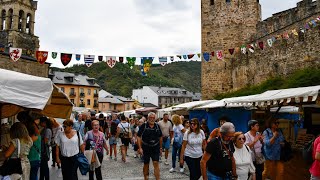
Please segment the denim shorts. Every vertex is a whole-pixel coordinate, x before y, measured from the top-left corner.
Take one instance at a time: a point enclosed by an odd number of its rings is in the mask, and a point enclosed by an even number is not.
[[[169,149],[170,147],[170,137],[168,137],[166,141],[163,141],[162,146],[163,149]]]
[[[111,136],[109,139],[109,145],[117,145],[117,138],[115,136]]]
[[[232,179],[228,177],[223,177],[225,178],[218,176],[217,176],[209,171],[207,169],[207,176],[208,180],[228,180]]]

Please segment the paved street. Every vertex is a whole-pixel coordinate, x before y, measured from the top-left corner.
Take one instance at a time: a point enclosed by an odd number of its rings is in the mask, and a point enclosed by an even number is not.
[[[128,152],[127,162],[125,163],[122,162],[120,153],[118,153],[118,161],[110,160],[108,156],[104,156],[104,160],[102,166],[102,175],[104,179],[109,180],[118,180],[122,179],[127,180],[138,180],[143,179],[143,172],[142,174],[143,163],[137,158],[133,158],[134,152],[130,145],[130,149]],[[171,151],[169,154],[170,164],[166,165],[162,162],[160,166],[161,175],[161,179],[178,179],[185,180],[189,179],[188,174],[188,169],[185,163],[185,173],[176,172],[172,173],[169,173],[169,169],[171,168]],[[50,172],[50,178],[53,180],[62,180],[61,169],[51,167],[52,162],[49,162]],[[78,171],[78,176],[80,180],[85,180],[89,179],[88,175],[83,177]],[[150,163],[150,179],[154,179],[153,172],[153,167]],[[163,155],[164,157],[164,152]]]

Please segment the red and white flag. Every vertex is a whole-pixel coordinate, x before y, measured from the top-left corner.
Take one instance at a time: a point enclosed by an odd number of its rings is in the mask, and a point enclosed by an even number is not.
[[[22,54],[22,49],[20,48],[14,48],[10,47],[9,49],[9,53],[11,60],[15,61],[14,62],[18,61]]]
[[[116,56],[106,56],[106,62],[109,67],[112,68],[115,66],[116,62]]]

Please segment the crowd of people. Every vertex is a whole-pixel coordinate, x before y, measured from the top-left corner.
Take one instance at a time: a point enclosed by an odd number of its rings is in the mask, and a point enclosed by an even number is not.
[[[142,159],[143,165],[143,174],[145,179],[149,179],[149,170],[150,158],[154,167],[154,175],[156,179],[160,179],[160,161],[170,167],[169,173],[185,173],[185,164],[188,168],[190,180],[197,180],[201,177],[205,180],[230,180],[234,179],[243,180],[259,180],[264,179],[279,180],[284,179],[284,163],[279,156],[285,139],[282,131],[278,128],[279,123],[275,118],[268,121],[267,128],[260,134],[259,121],[253,120],[248,121],[248,132],[236,132],[234,126],[227,117],[220,117],[219,122],[219,127],[210,132],[205,120],[201,122],[196,118],[189,120],[179,115],[172,115],[170,120],[168,114],[164,114],[162,119],[156,117],[156,113],[150,112],[147,117],[134,117],[130,119],[122,114],[106,117],[101,113],[97,118],[94,112],[78,114],[76,120],[67,119],[61,125],[53,118],[41,117],[33,118],[26,112],[20,112],[17,117],[19,122],[14,123],[8,131],[11,137],[1,144],[6,159],[13,158],[20,158],[22,170],[21,179],[41,180],[50,178],[48,163],[51,154],[52,162],[51,166],[61,168],[63,179],[78,180],[76,157],[79,153],[84,153],[90,164],[89,179],[93,180],[95,175],[97,180],[103,180],[101,166],[105,154],[112,160],[117,161],[117,144],[120,143],[121,162],[126,163],[128,149],[131,143],[134,151],[134,158]],[[310,169],[311,180],[318,180],[320,176],[320,137],[314,141],[313,152],[314,161]],[[169,148],[172,148],[171,155],[171,162],[169,158]],[[178,162],[179,168],[175,167]]]

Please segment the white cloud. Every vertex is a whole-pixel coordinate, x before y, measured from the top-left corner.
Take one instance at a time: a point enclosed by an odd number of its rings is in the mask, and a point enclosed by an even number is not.
[[[91,54],[109,56],[167,56],[179,54],[198,53],[201,48],[201,0],[132,0],[128,1],[104,0],[92,0],[88,1],[80,0],[55,0],[53,1],[39,1],[36,16],[35,33],[40,39],[40,49],[42,50],[80,54]],[[294,7],[298,0],[260,0],[262,10],[263,18],[269,17],[274,13]],[[48,62],[53,63],[53,66],[62,67],[59,57],[54,60],[49,58]]]

